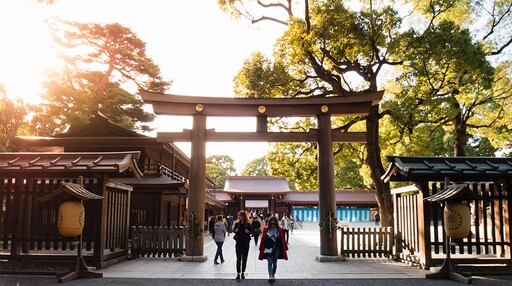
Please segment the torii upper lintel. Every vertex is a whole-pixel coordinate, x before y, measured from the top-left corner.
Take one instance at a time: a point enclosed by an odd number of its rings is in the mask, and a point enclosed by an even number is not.
[[[322,114],[329,114],[333,116],[356,116],[367,115],[371,106],[379,103],[383,95],[383,91],[362,94],[351,96],[317,97],[297,98],[230,98],[186,96],[158,93],[140,90],[140,94],[144,102],[153,105],[153,111],[158,115],[187,115],[202,114],[208,116],[219,116],[228,117],[232,116],[245,117],[259,116],[264,115],[270,117],[313,117]]]

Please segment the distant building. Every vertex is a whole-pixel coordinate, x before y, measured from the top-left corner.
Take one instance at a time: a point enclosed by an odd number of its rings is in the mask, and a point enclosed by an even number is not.
[[[285,177],[262,176],[230,176],[226,182],[224,190],[216,190],[215,195],[218,200],[226,203],[226,210],[227,214],[234,214],[240,210],[254,211],[265,215],[270,214],[277,214],[281,217],[283,213],[288,213],[303,221],[318,221],[318,211],[319,195],[318,191],[292,191],[289,189],[288,182]],[[371,213],[377,206],[374,190],[353,190],[336,190],[336,202],[337,208],[336,213],[338,220],[345,221],[368,221],[372,218]]]

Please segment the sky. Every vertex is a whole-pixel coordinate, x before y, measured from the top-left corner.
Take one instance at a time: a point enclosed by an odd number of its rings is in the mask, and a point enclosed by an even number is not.
[[[0,37],[2,44],[0,48],[0,82],[4,84],[9,97],[21,97],[30,102],[37,102],[46,68],[50,67],[56,62],[45,21],[52,17],[80,22],[119,23],[131,29],[147,44],[147,53],[161,69],[164,79],[174,81],[167,93],[182,95],[233,97],[233,79],[251,53],[261,51],[270,55],[274,41],[285,29],[274,23],[252,25],[247,21],[234,21],[218,7],[216,0],[188,0],[184,1],[172,0],[57,0],[55,6],[35,5],[36,0],[1,0],[0,5]],[[268,143],[207,143],[207,155],[228,155],[235,160],[235,167],[239,173],[250,160],[264,155],[270,148]],[[207,128],[214,128],[218,131],[255,131],[256,122],[255,118],[208,118]],[[155,132],[169,132],[180,131],[184,128],[191,129],[191,117],[158,116],[155,125]],[[177,143],[186,154],[190,154],[190,143]]]

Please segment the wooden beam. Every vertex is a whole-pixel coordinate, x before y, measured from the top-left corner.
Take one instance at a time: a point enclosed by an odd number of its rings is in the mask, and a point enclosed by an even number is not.
[[[257,124],[256,131],[260,133],[263,133],[268,131],[268,117],[265,115],[259,115],[255,118],[257,118]]]
[[[213,130],[208,130],[206,136],[206,141],[209,142],[317,142],[318,134],[318,130],[313,129],[306,132],[223,132],[217,132]],[[332,129],[332,142],[347,143],[366,143],[366,132],[340,132]],[[158,142],[191,142],[191,130],[185,130],[182,132],[158,132],[157,137]]]
[[[243,116],[248,117],[264,115],[270,117],[315,117],[322,114],[328,114],[334,116],[363,116],[367,114],[372,106],[378,104],[383,95],[383,91],[372,92],[348,96],[316,97],[294,98],[232,98],[185,96],[157,93],[141,90],[140,94],[146,104],[152,104],[154,113],[158,115],[187,115],[202,114],[208,116],[219,116],[232,117]]]
[[[84,146],[106,146],[127,147],[138,146],[136,147],[151,145],[161,145],[161,142],[157,142],[156,138],[150,137],[17,137],[16,140],[22,144],[26,144],[31,147],[58,147],[62,146],[66,147],[77,146],[83,147]]]

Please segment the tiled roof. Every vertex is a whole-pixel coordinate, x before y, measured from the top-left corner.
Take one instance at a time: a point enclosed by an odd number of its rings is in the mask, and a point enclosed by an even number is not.
[[[336,193],[336,200],[337,204],[353,204],[351,205],[360,204],[377,204],[375,196],[375,191],[357,190],[337,190]],[[289,204],[317,204],[319,200],[319,191],[310,191],[308,192],[292,192],[287,194],[283,196],[282,201]]]
[[[49,173],[54,172],[81,173],[85,172],[106,173],[121,173],[130,168],[138,178],[143,176],[137,166],[137,160],[140,154],[137,150],[129,152],[111,152],[93,153],[89,152],[77,153],[47,153],[43,152],[25,153],[0,153],[0,175],[19,172],[45,172]]]
[[[285,194],[290,192],[287,180],[283,177],[261,176],[230,176],[226,181],[224,191],[229,194]]]
[[[512,158],[502,157],[413,157],[387,156],[387,160],[391,163],[386,173],[381,177],[385,181],[411,181],[419,179],[427,179],[430,181],[444,181],[447,176],[453,181],[464,181],[493,180],[512,176]]]

